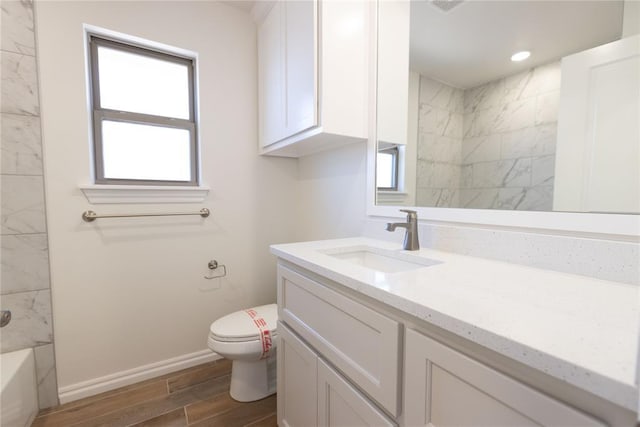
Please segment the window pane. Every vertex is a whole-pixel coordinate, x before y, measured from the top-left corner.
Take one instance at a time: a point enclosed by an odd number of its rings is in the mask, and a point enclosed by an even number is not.
[[[185,119],[190,119],[189,98],[189,69],[186,65],[135,54],[98,45],[99,90],[101,107],[109,109]]]
[[[104,120],[102,124],[102,141],[104,168],[104,179],[129,179],[175,181],[191,181],[190,132],[187,130]]]
[[[382,153],[378,152],[377,155],[377,160],[376,164],[377,170],[377,188],[394,188],[394,155],[387,153]]]

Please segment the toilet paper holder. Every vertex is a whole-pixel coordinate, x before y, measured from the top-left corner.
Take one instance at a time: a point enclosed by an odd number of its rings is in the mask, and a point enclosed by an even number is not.
[[[219,264],[217,260],[216,261],[215,259],[208,262],[207,266],[210,271],[210,275],[208,275],[204,276],[204,278],[209,280],[217,278],[225,277],[227,273],[226,266],[224,265]],[[213,275],[216,270],[217,270],[220,269],[220,272]]]

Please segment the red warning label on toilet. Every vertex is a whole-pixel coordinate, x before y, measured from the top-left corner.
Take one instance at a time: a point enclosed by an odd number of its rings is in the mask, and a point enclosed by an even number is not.
[[[261,359],[267,358],[272,347],[272,337],[268,327],[267,323],[256,311],[252,309],[244,310],[251,318],[259,331],[260,340],[261,338],[262,350]]]

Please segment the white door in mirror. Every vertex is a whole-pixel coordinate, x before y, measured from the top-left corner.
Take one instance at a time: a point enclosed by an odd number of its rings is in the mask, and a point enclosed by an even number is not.
[[[559,113],[557,150],[553,210],[559,211],[630,213],[640,212],[640,123],[640,34],[565,57],[562,62],[562,77]]]

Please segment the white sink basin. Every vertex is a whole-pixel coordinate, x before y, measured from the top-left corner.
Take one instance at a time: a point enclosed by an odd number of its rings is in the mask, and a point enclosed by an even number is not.
[[[439,261],[410,254],[406,252],[394,251],[371,247],[353,247],[351,248],[337,248],[329,250],[323,252],[328,255],[341,260],[357,265],[377,271],[387,273],[394,273],[422,268],[442,263]]]

